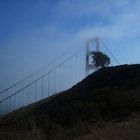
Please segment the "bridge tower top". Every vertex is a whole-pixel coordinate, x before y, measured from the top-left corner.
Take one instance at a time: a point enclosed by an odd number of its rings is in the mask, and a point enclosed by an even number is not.
[[[88,76],[91,69],[93,70],[97,70],[97,67],[93,64],[91,62],[91,57],[93,54],[93,52],[99,52],[100,49],[99,46],[100,45],[99,38],[91,38],[93,39],[89,39],[87,42],[86,47],[86,76]],[[94,48],[96,49],[93,49],[93,46],[91,50],[90,45],[91,45],[94,44]]]

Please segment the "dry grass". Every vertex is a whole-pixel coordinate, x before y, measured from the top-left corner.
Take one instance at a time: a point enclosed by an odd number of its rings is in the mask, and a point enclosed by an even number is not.
[[[35,128],[33,129],[29,132],[25,132],[25,133],[16,131],[10,132],[0,132],[0,140],[139,140],[140,138],[140,114],[136,113],[134,117],[132,116],[121,122],[112,122],[114,121],[106,122],[101,122],[97,124],[92,124],[82,123],[82,122],[78,124],[73,128],[69,129],[66,131],[62,130],[57,133],[57,136],[54,132],[54,136],[48,137],[50,136],[46,136],[44,132],[42,130]],[[85,132],[86,130],[86,134]],[[68,133],[69,131],[69,135]]]

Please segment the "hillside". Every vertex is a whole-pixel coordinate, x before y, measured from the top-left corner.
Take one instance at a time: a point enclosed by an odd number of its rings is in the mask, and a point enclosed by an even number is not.
[[[140,71],[140,65],[138,64],[136,65],[125,65],[113,67],[103,68],[94,73],[90,75],[85,79],[70,89],[66,91],[39,102],[31,105],[25,108],[20,109],[5,116],[0,119],[0,140],[41,140],[93,140],[122,140],[126,139],[139,140],[140,136],[139,132],[140,130]]]

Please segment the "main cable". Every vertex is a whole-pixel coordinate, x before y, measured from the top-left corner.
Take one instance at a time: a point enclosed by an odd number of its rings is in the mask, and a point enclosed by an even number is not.
[[[84,48],[86,47],[82,47],[81,49],[69,57],[64,61],[56,66],[48,72],[44,74],[38,78],[27,85],[22,88],[11,95],[5,98],[0,101],[0,104],[5,101],[17,94],[25,89],[35,83],[43,78],[49,74],[57,68],[59,67],[69,60],[76,55]]]
[[[108,51],[110,54],[114,59],[119,66],[120,64],[120,63],[116,57],[114,55],[109,48],[102,39],[100,39],[104,46]]]
[[[41,68],[37,71],[34,72],[28,76],[19,81],[5,89],[1,91],[0,90],[0,94],[2,94],[7,91],[11,89],[12,88],[13,88],[23,82],[27,80],[28,79],[29,79],[34,76],[34,75],[38,73],[47,67],[51,65],[59,60],[66,55],[69,51],[68,49],[66,52],[65,52],[61,55],[48,64]]]

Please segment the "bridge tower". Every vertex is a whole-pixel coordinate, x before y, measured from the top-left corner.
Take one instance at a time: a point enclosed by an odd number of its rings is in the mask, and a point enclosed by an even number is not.
[[[91,57],[93,54],[93,52],[99,52],[99,38],[92,38],[94,39],[90,39],[87,41],[86,48],[86,76],[88,76],[90,72],[90,70],[96,70],[99,68],[95,66],[91,61]],[[90,46],[91,45],[93,45],[94,43],[94,50],[92,46],[92,50]]]

